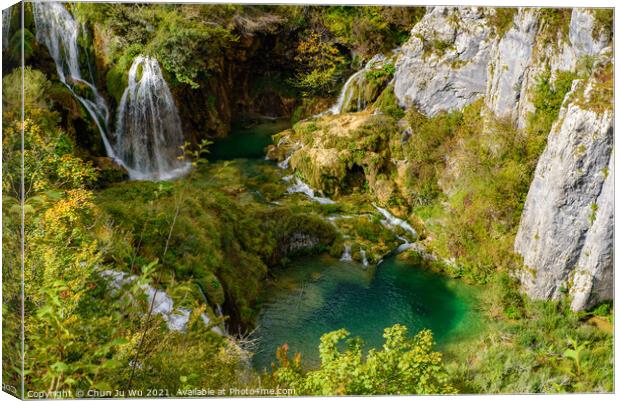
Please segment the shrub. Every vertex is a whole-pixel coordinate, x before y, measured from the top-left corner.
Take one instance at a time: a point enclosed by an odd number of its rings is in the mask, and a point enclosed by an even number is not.
[[[449,394],[455,392],[443,367],[441,353],[433,351],[434,343],[432,333],[428,330],[423,330],[412,338],[407,338],[407,328],[398,324],[384,330],[385,345],[380,350],[372,349],[364,356],[362,339],[357,338],[349,339],[345,351],[339,350],[339,343],[349,336],[349,332],[343,329],[324,334],[321,338],[320,351],[321,364],[320,369],[304,372],[301,367],[301,357],[298,353],[293,359],[289,359],[286,344],[277,351],[279,366],[272,372],[272,379],[277,385],[296,389],[296,395],[324,395],[421,394]]]

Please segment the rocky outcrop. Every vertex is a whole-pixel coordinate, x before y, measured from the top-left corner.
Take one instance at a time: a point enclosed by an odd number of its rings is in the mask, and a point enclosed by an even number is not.
[[[401,55],[397,62],[394,80],[394,92],[401,106],[406,107],[415,106],[422,112],[428,115],[433,115],[443,110],[460,109],[484,95],[487,81],[487,67],[491,54],[491,49],[495,40],[487,18],[492,9],[472,7],[455,8],[451,7],[436,7],[427,13],[423,19],[412,29],[410,40],[403,46]]]
[[[411,38],[403,47],[397,63],[394,81],[394,92],[401,106],[406,107],[415,106],[426,115],[433,115],[443,110],[460,109],[483,96],[487,105],[497,116],[510,118],[520,128],[525,127],[529,113],[534,110],[529,97],[541,74],[548,69],[553,77],[557,71],[574,71],[588,57],[599,56],[610,43],[609,34],[604,31],[598,32],[595,26],[595,19],[591,10],[576,8],[572,10],[566,32],[550,23],[539,9],[518,9],[510,27],[501,37],[492,27],[491,16],[495,14],[495,9],[470,7],[465,8],[435,7],[411,30]]]
[[[290,236],[282,246],[282,252],[286,255],[290,255],[298,253],[303,251],[307,251],[312,249],[319,245],[319,239],[315,236],[305,233],[299,232],[295,232]]]
[[[607,51],[610,41],[609,35],[604,32],[596,32],[594,24],[594,18],[591,10],[576,8],[572,10],[566,36],[559,31],[553,40],[549,40],[550,30],[548,22],[541,18],[539,10],[536,13],[539,24],[536,34],[536,40],[533,44],[532,55],[529,65],[525,68],[521,82],[518,86],[520,96],[512,105],[515,111],[512,115],[513,120],[520,129],[526,126],[528,116],[534,109],[529,96],[537,83],[540,76],[548,69],[553,78],[558,71],[573,71],[584,68],[589,61],[588,58],[594,58]]]
[[[582,309],[612,296],[613,200],[613,163],[612,156],[613,136],[613,114],[609,109],[599,112],[587,109],[588,103],[601,94],[596,91],[597,83],[592,79],[587,83],[579,82],[575,83],[548,137],[548,143],[538,163],[526,201],[515,243],[515,251],[522,255],[526,267],[521,274],[522,285],[530,297],[538,299],[556,299],[568,291],[573,297],[572,309]]]
[[[614,166],[612,153],[609,162],[605,183],[596,203],[598,209],[594,213],[595,220],[586,237],[583,248],[578,261],[573,282],[571,289],[572,301],[571,305],[574,310],[580,310],[589,308],[602,301],[613,299],[613,237],[614,215]]]
[[[320,119],[299,123],[292,129],[280,133],[276,138],[277,145],[273,145],[269,148],[268,157],[280,161],[283,168],[289,167],[299,173],[309,186],[329,196],[341,196],[366,185],[381,204],[386,204],[392,195],[399,191],[400,175],[406,175],[405,166],[394,158],[401,145],[401,128],[386,116],[365,112],[324,116]]]
[[[514,19],[513,25],[495,45],[493,51],[493,56],[489,64],[489,79],[485,99],[487,106],[498,116],[503,117],[510,116],[514,121],[517,117],[519,100],[526,97],[523,83],[526,72],[531,62],[534,43],[539,25],[536,10],[532,9],[520,9]]]

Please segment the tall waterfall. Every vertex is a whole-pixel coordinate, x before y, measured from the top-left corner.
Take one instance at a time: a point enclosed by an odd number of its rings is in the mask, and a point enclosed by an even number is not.
[[[190,163],[179,161],[183,139],[181,123],[174,100],[156,59],[148,57],[138,56],[134,60],[129,72],[128,85],[122,97],[117,114],[115,152],[125,165],[132,179],[163,180],[174,178],[186,173],[190,167]]]
[[[109,111],[105,101],[98,92],[95,85],[82,77],[79,62],[79,50],[77,42],[79,31],[79,25],[62,4],[55,2],[34,2],[33,7],[37,41],[45,45],[55,62],[59,80],[65,85],[85,108],[97,126],[102,138],[108,156],[115,158],[113,150],[107,136],[107,130],[109,119]],[[75,90],[79,86],[79,95]],[[84,95],[88,93],[88,98]]]
[[[9,44],[10,25],[12,17],[12,6],[2,10],[2,46],[3,50],[7,49]]]

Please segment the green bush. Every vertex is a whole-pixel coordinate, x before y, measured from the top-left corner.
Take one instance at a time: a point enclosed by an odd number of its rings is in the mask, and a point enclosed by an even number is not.
[[[384,330],[385,345],[380,349],[371,349],[365,356],[363,352],[363,341],[359,338],[348,339],[346,348],[342,351],[339,345],[350,333],[343,329],[324,334],[321,338],[320,351],[321,365],[319,369],[306,372],[301,369],[301,357],[298,353],[293,359],[289,359],[286,344],[277,351],[279,365],[273,371],[271,378],[277,386],[295,389],[297,395],[320,395],[324,396],[335,395],[450,394],[455,392],[444,370],[441,353],[433,351],[434,343],[432,333],[428,330],[423,330],[411,338],[407,338],[407,328],[398,324]]]

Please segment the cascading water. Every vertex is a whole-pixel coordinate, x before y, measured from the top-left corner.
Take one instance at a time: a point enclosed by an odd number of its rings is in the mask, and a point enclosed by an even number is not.
[[[329,109],[329,112],[334,115],[342,113],[344,107],[349,104],[352,95],[355,88],[359,88],[361,82],[363,82],[365,77],[366,70],[365,68],[350,76],[344,85],[335,104]],[[360,93],[358,90],[358,94]]]
[[[140,287],[147,296],[148,304],[153,304],[152,313],[154,314],[161,315],[168,327],[172,331],[184,331],[190,319],[191,310],[181,307],[175,308],[173,299],[163,290],[157,290],[149,284],[141,284]],[[103,270],[100,275],[110,280],[110,286],[115,290],[121,289],[123,286],[131,284],[138,277],[126,273],[112,270]],[[201,318],[207,327],[210,323],[210,319],[207,314],[202,313]],[[217,334],[224,335],[223,331],[218,327],[215,326],[210,329]]]
[[[325,197],[316,196],[314,190],[307,184],[297,177],[291,176],[287,176],[283,178],[286,182],[294,181],[294,183],[287,189],[287,193],[291,194],[294,193],[302,193],[312,200],[317,202],[321,204],[334,204],[335,202],[329,198]]]
[[[279,168],[284,169],[288,169],[289,167],[290,161],[292,157],[293,154],[292,153],[289,155],[282,161],[277,164]]]
[[[351,245],[347,244],[346,243],[343,254],[340,259],[340,261],[350,262],[353,260],[351,254]]]
[[[179,161],[183,139],[181,121],[173,98],[156,59],[149,57],[138,56],[134,60],[129,72],[128,85],[122,97],[117,114],[115,153],[122,160],[132,179],[155,180],[171,179],[184,174],[190,169],[191,163]]]
[[[8,8],[2,11],[2,46],[3,50],[7,49],[9,44],[10,25],[12,17],[12,7],[8,7]]]
[[[348,110],[352,99],[356,101],[356,110],[358,111],[362,110],[366,107],[366,103],[364,95],[364,91],[366,83],[366,73],[372,70],[383,67],[386,57],[380,54],[377,54],[370,59],[366,64],[364,68],[350,76],[345,83],[340,93],[336,103],[329,109],[329,113],[336,115]],[[357,94],[355,100],[353,97],[356,92]]]
[[[163,180],[178,177],[189,170],[191,164],[177,160],[183,140],[180,119],[173,99],[156,60],[143,57],[136,57],[129,73],[129,84],[123,95],[118,112],[114,145],[108,138],[110,114],[105,101],[93,83],[93,73],[89,69],[91,80],[83,78],[79,62],[78,36],[81,27],[64,6],[56,2],[34,2],[33,7],[37,40],[45,45],[55,62],[58,78],[66,86],[85,108],[95,123],[101,135],[107,155],[127,169],[131,179]],[[3,12],[3,20],[8,17]]]
[[[116,158],[107,136],[107,128],[109,120],[109,111],[105,101],[98,92],[94,84],[84,79],[81,74],[79,62],[79,51],[77,41],[80,26],[62,4],[55,2],[33,2],[33,8],[37,40],[45,45],[55,62],[58,78],[72,93],[85,108],[97,126],[102,138],[108,157]],[[79,94],[75,93],[79,86]],[[87,92],[90,96],[84,96]]]
[[[360,255],[362,258],[362,262],[363,266],[367,267],[369,264],[368,259],[367,261],[366,251],[364,249],[360,248]]]
[[[397,226],[408,232],[415,238],[417,234],[414,228],[406,221],[396,217],[391,214],[390,212],[383,208],[373,205],[386,219],[382,221],[384,225],[392,227]]]

